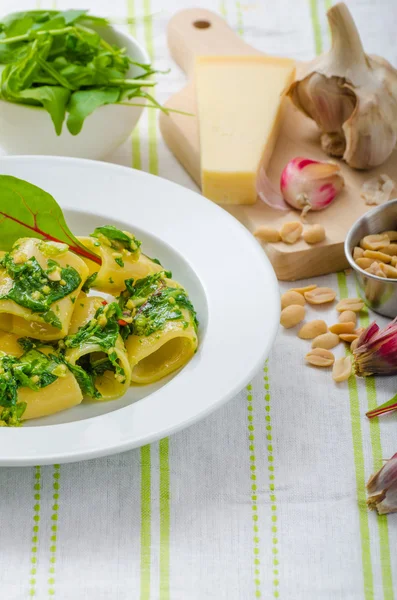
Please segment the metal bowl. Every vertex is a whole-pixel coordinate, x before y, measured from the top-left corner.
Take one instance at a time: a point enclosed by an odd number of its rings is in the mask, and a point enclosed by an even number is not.
[[[345,242],[345,253],[350,266],[353,268],[360,291],[360,295],[369,307],[376,312],[387,317],[393,318],[397,316],[397,279],[385,279],[368,273],[358,266],[354,260],[352,255],[354,247],[359,245],[360,240],[367,235],[380,233],[389,230],[397,230],[397,199],[375,208],[356,221],[348,233]]]

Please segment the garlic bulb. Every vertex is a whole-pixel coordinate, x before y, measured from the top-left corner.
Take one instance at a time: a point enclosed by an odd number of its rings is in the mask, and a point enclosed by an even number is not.
[[[368,496],[367,503],[370,509],[376,509],[380,515],[397,512],[397,453],[390,458],[376,474],[372,475],[367,484]]]
[[[321,210],[327,207],[335,198],[344,186],[344,180],[340,172],[340,167],[336,164],[329,162],[322,162],[300,157],[296,157],[288,162],[281,175],[280,184],[281,191],[284,199],[290,206],[302,210],[302,217],[310,210]]]
[[[323,132],[321,140],[322,148],[331,156],[342,157],[352,167],[359,169],[367,169],[382,164],[390,155],[396,145],[397,137],[397,70],[393,68],[389,62],[382,58],[365,54],[357,29],[348,8],[343,2],[332,7],[327,14],[332,36],[332,46],[329,52],[317,58],[308,65],[302,78],[294,82],[286,93],[300,110],[315,121]]]

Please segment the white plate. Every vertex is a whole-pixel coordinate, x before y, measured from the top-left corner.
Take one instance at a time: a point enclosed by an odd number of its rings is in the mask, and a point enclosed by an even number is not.
[[[219,207],[195,193],[166,180],[124,167],[79,159],[37,156],[33,157],[0,157],[0,172],[28,180],[51,193],[63,208],[69,225],[75,234],[87,234],[100,224],[111,223],[133,231],[142,240],[144,253],[157,257],[187,289],[198,313],[200,346],[198,352],[187,366],[171,378],[156,385],[133,388],[120,400],[104,403],[89,403],[44,419],[33,421],[20,428],[0,428],[0,465],[7,466],[70,462],[119,452],[143,445],[168,435],[201,419],[239,392],[264,363],[276,334],[279,320],[279,297],[277,281],[271,266],[263,251],[252,236],[240,223]]]

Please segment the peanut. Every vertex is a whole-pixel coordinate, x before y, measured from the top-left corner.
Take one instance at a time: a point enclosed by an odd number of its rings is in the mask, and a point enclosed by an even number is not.
[[[340,342],[339,336],[333,333],[329,332],[318,336],[313,340],[312,344],[312,348],[320,348],[329,350],[337,346]]]
[[[298,293],[299,292],[292,291],[288,291],[281,295],[281,305],[282,309],[286,308],[287,306],[294,305],[299,305],[304,306],[306,303],[304,298],[303,295]]]
[[[302,224],[298,220],[293,222],[287,222],[281,227],[280,234],[282,241],[289,244],[293,244],[298,241],[302,234],[303,228]]]
[[[364,251],[362,248],[355,246],[353,252],[353,257],[356,262],[358,260],[356,259],[362,258],[364,255]]]
[[[305,358],[308,363],[314,366],[319,367],[328,367],[334,364],[335,359],[333,354],[329,350],[321,348],[314,348],[306,354]]]
[[[329,331],[338,335],[343,334],[349,333],[353,333],[355,328],[355,323],[353,322],[345,322],[343,323],[337,323],[329,327]]]
[[[348,310],[351,311],[356,312],[360,312],[364,307],[364,302],[360,299],[362,298],[347,298],[340,300],[336,307],[337,312],[343,312]]]
[[[386,233],[376,234],[365,236],[360,242],[360,246],[365,250],[379,250],[390,244],[390,240]]]
[[[373,259],[362,257],[363,258],[359,258],[355,261],[358,266],[363,269],[367,269],[376,261]]]
[[[336,292],[330,288],[324,287],[320,287],[308,292],[304,294],[305,299],[311,304],[322,304],[332,302],[334,301],[336,296]]]
[[[396,279],[397,279],[397,270],[396,268],[392,266],[387,264],[381,263],[379,268],[383,271],[387,278]]]
[[[259,238],[261,240],[268,243],[273,243],[281,241],[281,237],[279,231],[274,228],[269,227],[265,226],[260,226],[254,233],[255,237]]]
[[[322,334],[324,334],[328,331],[327,324],[322,320],[314,320],[304,324],[298,332],[298,336],[302,339],[313,339],[317,337]]]
[[[385,232],[384,232],[388,237],[390,241],[396,241],[397,239],[397,231],[387,231]]]
[[[356,323],[357,318],[356,313],[351,310],[347,310],[340,313],[338,320],[341,323],[352,322]]]
[[[383,247],[381,248],[382,252],[387,254],[391,256],[397,256],[397,244],[395,243],[391,243],[385,247]]]
[[[392,262],[391,261],[391,257],[389,255],[382,252],[381,251],[365,250],[364,253],[364,257],[367,258],[373,259],[377,261],[388,263]]]
[[[345,334],[340,334],[339,338],[344,341],[350,343],[354,341],[354,340],[358,338],[358,337],[359,336],[354,333],[343,333]]]
[[[352,370],[352,362],[350,357],[346,356],[338,359],[334,362],[332,375],[335,382],[341,382],[346,381],[350,377]]]
[[[280,320],[281,325],[285,328],[290,328],[295,326],[303,320],[305,316],[305,308],[300,305],[290,305],[282,310]]]
[[[375,275],[382,278],[386,278],[386,275],[380,267],[379,263],[375,261],[371,266],[364,270],[368,273],[372,275]]]
[[[314,285],[310,285],[303,287],[297,288],[293,288],[289,291],[295,291],[303,295],[304,295],[304,293],[311,291],[317,288],[317,285],[316,285],[312,284]]]
[[[303,235],[303,239],[309,244],[315,244],[324,241],[325,237],[325,231],[324,227],[318,224],[315,224],[310,227],[304,231]]]
[[[360,336],[364,330],[366,328],[362,327],[358,327],[355,331],[354,333],[358,336]]]
[[[353,340],[350,346],[351,353],[352,351],[353,353],[356,348],[358,344],[359,337],[358,337],[354,340]]]
[[[392,256],[391,259],[391,265],[395,267],[397,267],[397,256]]]

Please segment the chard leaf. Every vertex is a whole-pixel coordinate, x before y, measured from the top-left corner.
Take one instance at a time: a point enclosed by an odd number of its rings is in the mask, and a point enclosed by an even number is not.
[[[0,175],[0,250],[9,251],[16,240],[22,237],[34,237],[68,244],[72,251],[101,265],[100,258],[88,250],[79,242],[70,230],[67,225],[60,207],[51,195],[38,187],[28,182],[9,175]]]
[[[85,118],[89,116],[94,110],[101,106],[114,103],[118,101],[120,94],[120,89],[116,87],[112,87],[105,89],[100,89],[82,90],[74,92],[71,97],[68,108],[69,113],[67,121],[67,125],[68,129],[72,135],[76,135],[81,131]]]
[[[19,92],[19,98],[23,99],[27,101],[30,100],[35,103],[42,105],[45,109],[49,113],[54,124],[57,135],[61,134],[63,122],[65,118],[66,107],[70,97],[70,92],[69,90],[59,86],[41,86],[34,88],[26,89]]]

